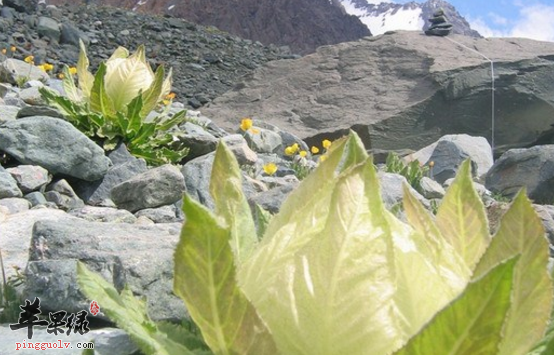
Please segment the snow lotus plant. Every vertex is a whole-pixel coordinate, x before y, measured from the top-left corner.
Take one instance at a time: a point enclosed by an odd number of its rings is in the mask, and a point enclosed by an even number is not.
[[[206,344],[214,354],[351,355],[546,355],[554,353],[554,327],[551,322],[553,287],[548,270],[548,243],[540,220],[523,192],[515,198],[494,236],[490,235],[484,207],[473,187],[469,162],[465,162],[434,217],[405,189],[404,205],[408,224],[399,220],[384,207],[374,166],[357,136],[353,133],[329,148],[328,158],[317,167],[284,202],[279,213],[260,226],[264,236],[260,239],[247,202],[241,190],[241,174],[235,158],[222,143],[218,147],[212,173],[210,190],[216,207],[210,211],[188,196],[184,197],[183,210],[187,216],[175,254],[174,292],[183,299]],[[138,342],[146,354],[203,354],[207,348],[188,346],[147,319],[144,307],[124,306],[131,293],[126,290],[120,297],[107,282],[79,265],[78,278],[81,289],[89,299],[102,299],[106,312]]]
[[[84,44],[80,41],[80,52],[77,68],[78,85],[76,87],[74,77],[66,65],[63,70],[63,86],[66,96],[61,96],[53,90],[46,88],[41,89],[41,93],[46,102],[60,110],[68,120],[89,137],[99,138],[103,143],[104,149],[112,150],[121,139],[133,155],[145,158],[149,163],[157,165],[169,162],[178,162],[188,153],[188,149],[175,145],[174,138],[168,131],[185,120],[185,111],[178,112],[170,118],[165,111],[150,121],[146,121],[146,117],[156,108],[170,92],[171,82],[171,69],[166,77],[164,67],[160,65],[154,73],[145,58],[145,48],[141,45],[131,56],[126,48],[120,46],[105,63],[101,63],[95,75],[88,71],[89,63]]]

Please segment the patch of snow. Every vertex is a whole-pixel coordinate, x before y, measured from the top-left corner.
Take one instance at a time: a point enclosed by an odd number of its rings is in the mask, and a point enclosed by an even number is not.
[[[172,5],[170,6],[169,6],[167,10],[169,11],[173,9],[175,6],[176,5]]]
[[[373,35],[378,35],[393,30],[405,30],[420,31],[426,23],[422,17],[422,9],[419,7],[414,8],[404,7],[398,9],[390,9],[383,13],[379,13],[372,11],[371,7],[364,8],[358,7],[350,0],[343,0],[342,3],[347,13],[359,17],[362,23],[363,23],[369,28]]]

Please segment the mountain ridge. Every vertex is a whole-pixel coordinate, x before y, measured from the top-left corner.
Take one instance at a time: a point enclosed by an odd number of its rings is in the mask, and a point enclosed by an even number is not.
[[[370,31],[356,16],[349,15],[335,0],[276,0],[270,1],[248,0],[185,0],[181,1],[171,0],[103,0],[89,1],[81,0],[80,2],[92,3],[129,9],[139,12],[152,13],[181,18],[205,26],[214,26],[221,30],[265,44],[288,45],[294,53],[305,54],[314,52],[317,47],[324,45],[356,40],[363,37],[372,35]],[[74,2],[66,0],[49,0],[48,4],[57,5]]]

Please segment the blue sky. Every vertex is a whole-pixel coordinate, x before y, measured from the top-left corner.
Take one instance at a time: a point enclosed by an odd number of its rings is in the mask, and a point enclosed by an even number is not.
[[[446,0],[450,3],[467,19],[473,29],[478,30],[484,37],[524,37],[554,42],[554,0]],[[397,3],[405,3],[410,1],[398,0]],[[419,0],[415,2],[422,2],[425,0]]]

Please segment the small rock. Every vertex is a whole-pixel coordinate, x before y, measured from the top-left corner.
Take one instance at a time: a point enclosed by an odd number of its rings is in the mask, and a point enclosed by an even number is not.
[[[84,219],[91,222],[100,222],[123,223],[134,223],[138,220],[133,214],[128,211],[114,208],[104,207],[89,206],[85,206],[78,209],[74,209],[68,212],[69,214],[78,218]]]
[[[156,223],[164,223],[183,222],[177,218],[176,208],[173,204],[168,206],[163,206],[158,208],[150,209],[144,209],[139,211],[135,213],[135,216],[139,218],[144,216]]]
[[[0,200],[0,206],[3,206],[7,208],[10,214],[15,214],[23,212],[29,210],[31,207],[31,203],[27,200],[23,198],[5,198]]]
[[[45,197],[41,192],[36,191],[28,194],[23,197],[30,202],[32,207],[33,207],[41,205],[46,205],[47,201]]]
[[[234,154],[237,159],[239,165],[250,165],[255,164],[258,158],[256,153],[249,147],[247,142],[243,136],[239,134],[236,134],[227,136],[222,139],[227,146]]]
[[[29,165],[20,165],[13,168],[6,169],[12,176],[17,182],[19,187],[23,193],[27,193],[38,190],[43,187],[50,182],[51,178],[47,170],[39,166]]]
[[[132,212],[147,208],[153,208],[171,204],[182,198],[182,195],[185,190],[185,183],[183,175],[176,167],[168,164],[145,172],[134,177],[115,186],[111,191],[112,199],[117,206],[128,210]]]
[[[23,195],[21,191],[18,186],[17,182],[8,171],[0,171],[0,199],[14,197],[20,197]]]
[[[440,199],[444,197],[445,191],[443,187],[437,182],[427,177],[423,177],[420,182],[421,191],[423,196],[428,199]]]

